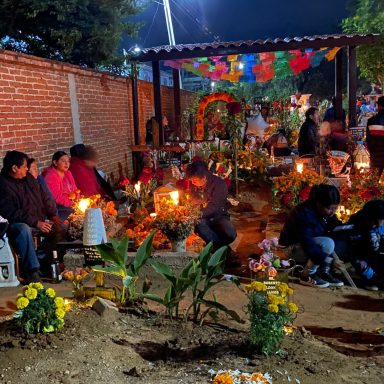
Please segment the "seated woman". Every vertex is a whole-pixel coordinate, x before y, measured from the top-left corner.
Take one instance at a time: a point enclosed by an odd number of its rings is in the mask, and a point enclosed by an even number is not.
[[[99,194],[104,198],[111,200],[116,200],[113,190],[109,183],[100,176],[96,168],[98,157],[97,153],[93,147],[81,144],[77,144],[70,149],[71,157],[70,171],[71,171],[76,184],[82,195],[87,197]]]
[[[335,244],[330,235],[330,231],[342,223],[335,217],[335,212],[340,201],[340,194],[336,187],[324,184],[313,186],[308,200],[297,205],[290,213],[285,223],[281,233],[279,243],[284,246],[287,246],[286,252],[289,257],[297,260],[304,255],[306,263],[300,279],[302,284],[320,288],[325,288],[329,286],[339,287],[343,286],[343,282],[334,277],[331,273],[331,268],[333,261],[333,255]]]
[[[43,176],[57,206],[58,210],[59,216],[63,221],[67,219],[69,215],[73,212],[72,206],[73,202],[70,198],[70,194],[76,193],[77,189],[74,179],[69,169],[70,159],[66,152],[62,151],[58,151],[53,155],[51,166],[44,171]]]
[[[384,278],[384,262],[383,258],[380,254],[384,249],[384,200],[371,200],[366,203],[362,209],[351,217],[348,224],[354,224],[354,229],[350,249],[352,263],[363,280],[364,287],[369,290],[378,290],[376,281]]]

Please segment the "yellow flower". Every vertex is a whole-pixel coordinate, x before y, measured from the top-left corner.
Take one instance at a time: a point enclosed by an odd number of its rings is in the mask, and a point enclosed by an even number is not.
[[[293,295],[294,292],[292,288],[288,288],[287,294],[289,295]]]
[[[267,297],[268,302],[271,304],[277,305],[281,305],[284,304],[284,298],[280,296],[271,294],[268,294]]]
[[[29,284],[29,287],[34,288],[38,290],[40,290],[44,288],[43,285],[39,282],[35,282],[37,283],[33,283]]]
[[[218,374],[216,375],[212,384],[233,384],[233,380],[229,375],[228,373],[221,373],[223,374]]]
[[[291,302],[288,302],[288,309],[291,313],[295,313],[298,312],[298,307],[295,303]]]
[[[251,292],[265,292],[267,289],[266,285],[263,283],[257,281],[253,281],[251,284],[245,285],[245,288],[246,292],[250,293]]]
[[[34,288],[29,288],[24,292],[25,296],[28,300],[32,300],[36,298],[37,297],[37,293],[38,293],[36,289]]]
[[[268,307],[268,311],[272,313],[278,313],[279,309],[277,305],[275,304],[269,304]]]
[[[63,308],[65,304],[64,303],[64,299],[61,297],[56,297],[54,300],[54,301],[56,308]]]
[[[51,298],[54,298],[56,294],[54,290],[55,289],[49,288],[47,289],[46,290],[46,295]]]
[[[55,313],[57,318],[59,319],[63,319],[65,315],[65,310],[60,308],[59,308],[57,309],[56,309]]]
[[[25,308],[29,305],[29,301],[28,299],[24,297],[20,297],[19,299],[18,297],[17,304],[17,308],[20,310]]]

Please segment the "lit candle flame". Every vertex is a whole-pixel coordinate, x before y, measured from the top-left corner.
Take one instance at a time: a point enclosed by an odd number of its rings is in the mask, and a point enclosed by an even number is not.
[[[296,168],[297,172],[301,174],[302,173],[304,168],[304,164],[299,162],[296,163]]]
[[[177,191],[172,191],[171,193],[170,191],[170,196],[172,200],[175,205],[178,205],[179,201],[179,192]]]
[[[138,182],[138,183],[134,185],[134,187],[137,193],[141,192],[140,191],[140,182]]]
[[[158,213],[150,213],[150,217],[154,220],[156,218],[157,214]]]
[[[78,203],[78,207],[81,212],[84,213],[89,207],[91,203],[91,200],[88,198],[84,198],[86,199],[80,199]]]

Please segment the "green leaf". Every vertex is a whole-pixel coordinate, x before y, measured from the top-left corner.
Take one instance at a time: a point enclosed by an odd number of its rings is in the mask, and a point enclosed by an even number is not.
[[[205,306],[218,309],[224,312],[237,322],[242,323],[243,321],[238,314],[234,311],[229,309],[225,306],[215,301],[207,300],[203,299],[199,299],[199,301],[200,303],[205,305]]]
[[[137,252],[133,261],[133,271],[136,275],[137,274],[141,268],[146,262],[150,257],[152,253],[152,244],[154,236],[156,232],[156,230],[155,230],[148,236],[140,246]]]
[[[116,252],[118,256],[119,260],[123,266],[126,266],[128,257],[128,251],[129,239],[128,237],[124,237],[120,242],[119,241],[116,248]]]
[[[164,299],[158,295],[157,294],[147,293],[140,293],[142,294],[138,294],[138,297],[151,300],[162,304],[164,303]]]
[[[176,284],[176,277],[172,271],[169,267],[169,266],[161,262],[156,261],[151,259],[150,264],[154,269],[156,272],[160,274],[174,285]]]
[[[125,276],[122,280],[123,284],[124,287],[128,288],[136,282],[137,278],[129,276]]]
[[[224,261],[225,259],[226,254],[227,250],[228,247],[226,246],[219,248],[211,257],[208,262],[208,267],[215,267]]]
[[[102,259],[106,261],[110,262],[116,265],[120,265],[120,261],[118,256],[115,250],[112,245],[106,244],[102,244],[100,245],[96,245],[95,248],[100,254]]]
[[[200,264],[203,270],[204,272],[206,268],[208,263],[209,258],[212,252],[213,244],[212,242],[209,242],[201,252],[198,257]]]

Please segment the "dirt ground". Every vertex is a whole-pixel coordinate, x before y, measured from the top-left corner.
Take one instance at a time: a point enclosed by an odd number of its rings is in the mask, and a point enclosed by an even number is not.
[[[45,383],[81,384],[122,383],[210,383],[209,369],[238,369],[248,372],[269,372],[273,378],[273,383],[300,383],[304,384],[343,383],[369,384],[384,383],[384,336],[379,332],[384,325],[384,292],[372,292],[346,287],[339,289],[316,289],[292,283],[295,292],[294,300],[299,306],[295,332],[285,338],[279,354],[269,358],[254,354],[247,346],[248,323],[238,324],[223,318],[217,323],[209,323],[202,326],[180,321],[170,321],[159,312],[159,308],[149,302],[149,310],[142,313],[120,313],[114,321],[109,321],[90,309],[73,308],[67,315],[65,328],[56,334],[31,336],[25,336],[15,329],[9,316],[15,308],[15,297],[20,288],[0,289],[0,383],[24,384]],[[264,238],[268,229],[268,197],[264,192],[257,197],[245,194],[242,206],[231,215],[240,235],[234,247],[244,262],[248,255],[257,251],[257,242]],[[247,317],[243,310],[246,300],[245,295],[229,283],[223,283],[215,292],[219,301],[238,312],[246,322]],[[70,296],[71,289],[68,282],[53,287],[63,296]],[[158,292],[163,290],[162,284],[155,281],[151,290]]]

